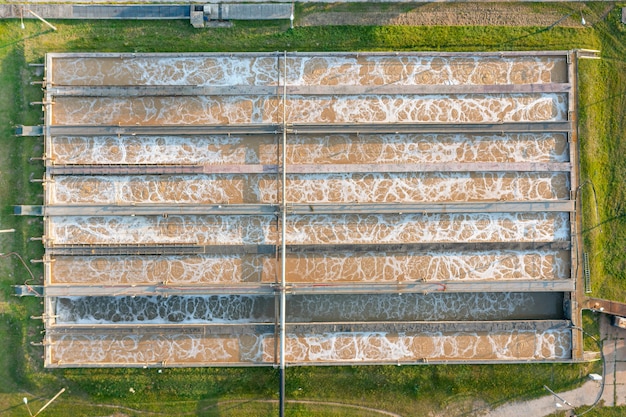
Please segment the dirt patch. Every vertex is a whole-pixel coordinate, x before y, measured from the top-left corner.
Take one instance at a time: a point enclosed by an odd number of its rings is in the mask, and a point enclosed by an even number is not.
[[[373,7],[365,7],[359,11],[349,11],[328,9],[318,12],[313,11],[301,18],[298,24],[302,26],[341,25],[368,25],[443,26],[548,26],[555,25],[569,27],[582,27],[580,12],[576,9],[560,8],[554,10],[537,8],[536,6],[523,4],[469,3],[431,3],[414,5],[410,8],[403,4],[391,5],[385,5],[377,9]]]

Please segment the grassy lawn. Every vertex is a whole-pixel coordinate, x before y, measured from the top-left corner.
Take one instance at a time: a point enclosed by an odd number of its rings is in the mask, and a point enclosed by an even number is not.
[[[586,412],[589,408],[588,406],[586,407],[581,407],[574,410],[578,413],[582,413],[585,412],[585,416],[592,417],[620,417],[626,415],[626,406],[610,407],[599,407],[595,408],[588,412]],[[551,415],[551,417],[563,417],[567,416],[566,412],[562,412],[560,413],[556,413]]]
[[[619,406],[621,407],[603,408],[595,409],[584,415],[591,417],[618,417],[626,415],[626,406]],[[584,412],[587,408],[579,410],[579,412]]]
[[[626,188],[623,180],[626,173],[626,136],[622,123],[626,114],[626,68],[624,57],[626,52],[625,27],[619,22],[620,16],[615,10],[605,20],[596,24],[598,37],[602,44],[602,61],[581,63],[580,117],[582,183],[588,181],[582,188],[583,202],[585,209],[584,227],[585,245],[589,258],[592,274],[593,296],[622,301],[626,301],[626,256],[623,249],[626,243]],[[594,84],[593,80],[604,80]]]
[[[40,123],[41,109],[28,103],[42,99],[40,88],[29,83],[42,77],[28,63],[41,63],[46,52],[108,51],[135,52],[254,51],[442,50],[453,51],[501,50],[543,50],[585,48],[602,50],[603,60],[580,62],[580,81],[582,181],[591,181],[581,189],[585,204],[584,237],[592,268],[593,296],[626,300],[626,205],[624,180],[626,172],[626,138],[621,123],[626,117],[624,59],[626,52],[619,8],[598,22],[601,5],[589,4],[584,13],[595,26],[586,28],[502,27],[305,27],[288,30],[289,23],[235,23],[234,28],[195,30],[186,22],[121,22],[55,21],[58,31],[53,33],[37,21],[26,22],[26,30],[20,30],[19,21],[0,20],[0,202],[0,229],[15,228],[16,233],[0,234],[0,253],[20,253],[37,278],[43,274],[38,265],[27,261],[42,257],[41,244],[28,242],[31,236],[42,236],[41,219],[12,217],[12,205],[41,203],[41,186],[28,180],[42,176],[42,164],[28,161],[44,152],[39,139],[15,139],[12,125]],[[73,416],[132,415],[264,416],[276,413],[276,404],[268,401],[277,399],[277,372],[271,368],[221,369],[136,369],[42,370],[41,348],[29,344],[41,341],[41,322],[29,318],[41,314],[41,305],[37,299],[16,300],[9,296],[12,284],[23,283],[31,276],[15,256],[0,256],[0,416],[27,416],[22,397],[27,396],[35,412],[62,387],[69,389],[42,415],[63,417],[70,409]],[[451,416],[486,406],[544,394],[543,384],[557,391],[579,384],[596,365],[541,365],[371,367],[293,368],[287,369],[287,394],[289,399],[337,402],[388,410],[404,415],[415,415],[415,410],[448,410]],[[289,416],[376,415],[356,408],[295,403],[288,405]],[[618,414],[587,414],[599,416]]]

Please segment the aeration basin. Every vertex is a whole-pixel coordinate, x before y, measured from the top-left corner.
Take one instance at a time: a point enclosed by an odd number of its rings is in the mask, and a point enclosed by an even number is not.
[[[580,273],[577,211],[576,52],[447,53],[218,53],[172,54],[49,53],[46,58],[44,139],[45,143],[45,366],[50,367],[154,366],[242,366],[491,362],[574,361],[582,359],[582,337],[570,327],[580,323],[576,291]]]

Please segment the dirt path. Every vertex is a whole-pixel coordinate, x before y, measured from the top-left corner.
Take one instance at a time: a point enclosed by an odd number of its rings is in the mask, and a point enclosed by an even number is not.
[[[286,404],[295,404],[316,405],[364,411],[373,416],[378,415],[393,417],[404,417],[400,415],[392,412],[369,407],[356,405],[337,402],[302,400],[286,400]],[[234,404],[247,402],[267,403],[278,404],[278,400],[232,400],[228,401],[221,401],[216,404],[222,406],[228,404]],[[202,409],[202,411],[207,411],[214,407],[207,407]]]
[[[584,4],[552,5],[538,5],[519,3],[431,3],[407,4],[375,4],[369,3],[350,8],[345,4],[336,4],[321,6],[317,4],[304,6],[304,15],[296,22],[302,26],[337,25],[407,25],[482,26],[548,26],[556,24],[567,27],[582,27],[581,12],[585,15],[587,22],[594,21],[587,14]],[[610,9],[615,6],[607,5]]]

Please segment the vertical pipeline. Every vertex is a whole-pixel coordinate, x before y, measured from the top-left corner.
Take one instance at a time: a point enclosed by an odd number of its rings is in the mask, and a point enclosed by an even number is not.
[[[285,371],[285,346],[286,296],[285,292],[286,280],[286,212],[287,208],[286,199],[286,161],[287,129],[286,124],[287,66],[287,52],[284,50],[283,73],[283,118],[282,128],[283,132],[282,155],[282,204],[281,208],[282,216],[281,241],[281,274],[280,297],[280,392],[279,417],[284,417]]]

